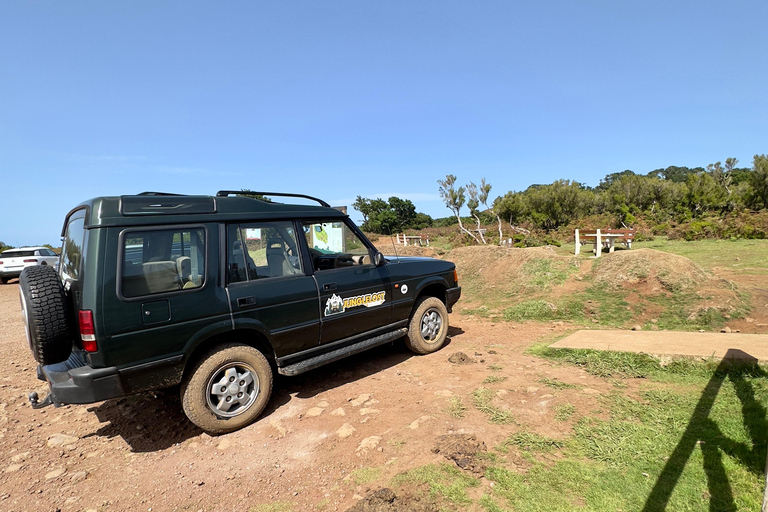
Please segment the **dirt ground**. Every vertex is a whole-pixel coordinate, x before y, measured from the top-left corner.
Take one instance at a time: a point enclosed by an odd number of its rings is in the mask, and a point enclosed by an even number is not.
[[[181,410],[177,388],[89,405],[32,410],[26,396],[34,389],[44,398],[47,386],[35,378],[35,363],[27,347],[20,318],[17,282],[0,288],[0,511],[231,511],[331,511],[437,510],[418,487],[391,487],[393,475],[434,462],[454,464],[476,477],[482,474],[482,462],[468,456],[475,451],[493,448],[515,432],[523,429],[554,438],[566,438],[581,414],[596,411],[600,394],[611,392],[611,385],[576,368],[563,366],[523,354],[533,342],[563,333],[570,327],[562,323],[496,323],[452,314],[448,345],[434,355],[414,356],[400,344],[384,346],[297,377],[278,377],[270,405],[260,420],[241,431],[217,437],[208,436],[187,421]],[[752,294],[754,308],[749,318],[733,321],[731,326],[744,332],[768,332],[768,292],[759,278],[729,275]],[[513,424],[497,425],[473,405],[472,392],[483,387],[493,390],[493,405],[512,413]],[[557,406],[573,403],[577,412],[569,421],[553,421]],[[579,387],[553,390],[541,381],[553,378]],[[452,417],[449,407],[459,399],[466,409],[463,419]],[[482,479],[480,486],[469,490],[479,498],[490,484]],[[512,460],[521,471],[528,467],[527,460]],[[483,383],[490,376],[507,378],[501,382]]]
[[[20,317],[17,284],[0,287],[0,511],[181,510],[185,511],[258,510],[268,504],[285,505],[278,510],[343,510],[367,504],[360,499],[389,484],[395,474],[432,462],[463,463],[468,471],[476,467],[459,452],[445,448],[444,437],[463,433],[470,442],[493,447],[521,427],[558,439],[569,434],[571,423],[552,421],[557,404],[572,403],[579,409],[594,410],[598,393],[607,392],[607,384],[578,370],[554,365],[522,353],[537,338],[562,330],[565,326],[492,324],[451,315],[450,342],[439,353],[416,357],[399,344],[385,346],[294,378],[279,377],[269,408],[258,422],[240,431],[217,437],[208,436],[188,422],[181,411],[177,388],[94,404],[32,410],[26,396],[32,389],[45,396],[46,386],[35,378],[35,364],[26,345]],[[516,424],[497,426],[473,406],[471,393],[482,386],[495,390],[494,405],[512,411]],[[537,381],[545,377],[581,385],[579,389],[551,390]],[[447,411],[452,398],[459,398],[467,408],[464,418],[456,419]],[[419,489],[395,489],[401,504],[405,491],[418,501]],[[508,377],[504,382],[483,385],[482,380],[491,375]],[[448,359],[459,351],[468,356],[453,364]],[[404,508],[418,508],[416,500]]]

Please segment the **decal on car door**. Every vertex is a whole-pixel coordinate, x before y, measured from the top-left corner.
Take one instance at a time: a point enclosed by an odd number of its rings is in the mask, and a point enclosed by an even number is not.
[[[362,306],[369,307],[379,306],[385,302],[386,292],[380,291],[372,293],[345,298],[333,294],[326,302],[324,314],[327,316],[343,313],[346,309]]]

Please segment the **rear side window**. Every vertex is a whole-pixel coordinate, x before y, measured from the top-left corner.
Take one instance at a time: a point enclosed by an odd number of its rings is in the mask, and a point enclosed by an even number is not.
[[[121,285],[122,296],[129,298],[176,291],[193,290],[204,285],[205,273],[205,229],[198,227],[124,232],[121,237],[122,266]]]
[[[228,253],[228,283],[303,274],[303,270],[293,223],[288,221],[229,224],[227,241]]]
[[[83,251],[85,231],[84,228],[85,212],[82,210],[72,215],[66,228],[62,252],[62,260],[59,271],[63,282],[74,281],[79,281],[82,269],[83,259]]]

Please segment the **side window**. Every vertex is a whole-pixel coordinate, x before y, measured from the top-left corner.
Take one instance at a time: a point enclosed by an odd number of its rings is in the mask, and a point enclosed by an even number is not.
[[[247,223],[229,226],[227,243],[228,251],[228,282],[237,282],[274,277],[303,274],[302,266],[293,223],[289,221]]]
[[[84,212],[76,212],[70,220],[66,230],[62,250],[62,263],[59,270],[63,282],[72,281],[78,281],[81,273],[82,265],[84,238],[85,234],[84,225]]]
[[[344,222],[331,221],[327,222],[319,222],[314,221],[303,223],[304,236],[310,249],[315,270],[322,270],[372,264],[372,259],[369,249],[353,230],[348,227]]]
[[[195,289],[203,285],[205,273],[205,230],[201,228],[180,228],[172,229],[123,232],[122,241],[122,265],[121,288],[122,295],[128,298],[174,291]]]

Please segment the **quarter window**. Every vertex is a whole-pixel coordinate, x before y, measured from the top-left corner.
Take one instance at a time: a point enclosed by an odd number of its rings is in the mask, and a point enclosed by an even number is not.
[[[205,269],[205,230],[201,228],[186,228],[180,229],[133,231],[124,233],[122,240],[122,265],[121,288],[122,295],[126,297],[134,297],[183,290],[190,290],[201,287],[204,283]]]

